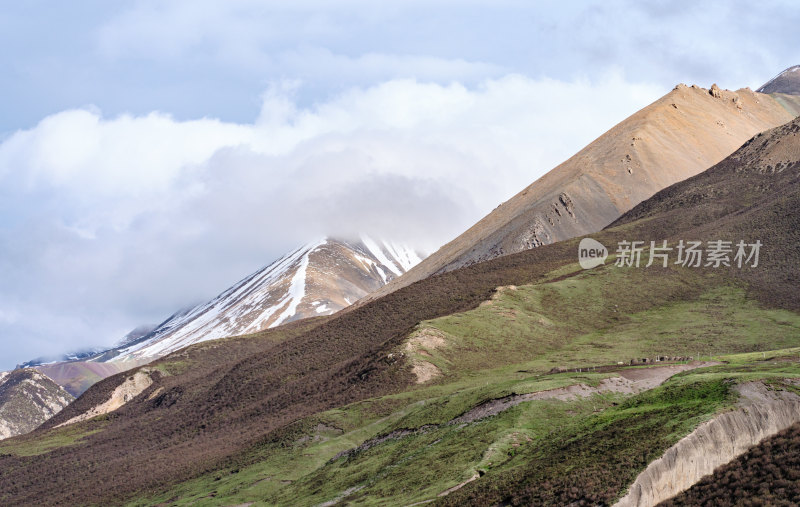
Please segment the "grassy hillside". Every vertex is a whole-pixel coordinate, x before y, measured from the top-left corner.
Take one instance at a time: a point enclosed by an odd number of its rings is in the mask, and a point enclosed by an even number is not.
[[[589,502],[614,500],[645,465],[703,421],[736,402],[730,388],[741,380],[794,378],[800,375],[798,361],[777,366],[764,361],[776,355],[800,354],[798,347],[777,354],[768,350],[800,346],[800,316],[797,312],[768,306],[753,298],[746,282],[718,271],[678,267],[642,269],[614,267],[612,256],[605,266],[584,272],[573,262],[541,275],[539,283],[502,287],[476,308],[420,322],[390,354],[412,362],[431,362],[441,375],[402,393],[373,398],[303,419],[228,468],[201,477],[155,497],[146,496],[133,504],[168,503],[232,504],[252,501],[270,505],[313,505],[338,499],[355,504],[395,505],[440,498],[436,496],[476,476],[476,480],[438,501],[445,503],[502,501],[513,491],[520,502],[560,504],[578,500]],[[620,362],[662,356],[702,356],[727,361],[728,365],[682,374],[652,392],[633,395],[606,392],[586,399],[527,401],[491,417],[464,424],[451,424],[469,410],[491,400],[578,384],[595,386],[604,379],[618,375]],[[558,367],[581,370],[553,374]],[[765,351],[735,356],[723,354]]]
[[[728,364],[679,374],[659,388],[635,395],[609,393],[571,400],[536,400],[517,404],[497,414],[465,423],[457,419],[465,408],[513,393],[534,392],[577,383],[592,385],[619,372],[524,375],[487,385],[482,379],[420,390],[414,395],[372,400],[323,413],[297,425],[295,431],[260,449],[263,458],[253,465],[231,467],[189,482],[160,495],[136,500],[133,505],[148,505],[153,503],[215,505],[254,502],[259,505],[315,505],[338,499],[354,505],[407,505],[416,501],[435,500],[443,504],[489,504],[502,501],[561,505],[571,502],[608,502],[618,497],[646,464],[705,420],[737,402],[733,387],[739,382],[763,379],[775,388],[793,389],[787,379],[800,379],[800,348],[767,353],[717,357]],[[438,495],[471,479],[476,478],[443,498]],[[373,412],[377,408],[395,407],[386,414]],[[774,358],[794,357],[791,362],[774,362]]]

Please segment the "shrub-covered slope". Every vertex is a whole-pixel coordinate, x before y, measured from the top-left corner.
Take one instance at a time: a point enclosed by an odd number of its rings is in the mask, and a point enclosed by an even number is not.
[[[794,506],[800,504],[800,424],[796,424],[790,428],[758,445],[734,461],[722,467],[682,494],[660,504],[662,507],[685,505],[713,505],[722,507],[747,504],[754,505]]]

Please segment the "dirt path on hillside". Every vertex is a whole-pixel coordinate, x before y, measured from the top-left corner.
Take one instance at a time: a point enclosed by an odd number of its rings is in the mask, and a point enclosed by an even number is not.
[[[694,361],[687,364],[675,364],[647,367],[623,368],[617,372],[619,376],[601,380],[598,386],[594,387],[583,384],[577,384],[565,387],[519,395],[515,394],[483,403],[452,420],[448,424],[457,424],[468,423],[497,414],[521,403],[536,400],[559,400],[566,401],[588,397],[594,394],[609,393],[615,393],[634,394],[657,387],[676,374],[698,368],[717,365],[722,363],[706,361]]]

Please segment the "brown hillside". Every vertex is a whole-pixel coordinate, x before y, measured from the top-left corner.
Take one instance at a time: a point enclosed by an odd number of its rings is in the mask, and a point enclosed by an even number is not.
[[[565,162],[555,168],[500,206],[457,238],[441,248],[407,273],[366,298],[374,299],[429,276],[490,259],[600,230],[625,212],[663,188],[694,175],[719,162],[756,133],[783,124],[796,116],[790,107],[792,103],[744,89],[733,92],[712,86],[711,90],[681,84],[665,96],[620,123]]]

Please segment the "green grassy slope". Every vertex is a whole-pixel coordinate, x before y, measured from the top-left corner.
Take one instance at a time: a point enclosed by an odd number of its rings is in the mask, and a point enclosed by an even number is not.
[[[594,383],[610,374],[581,373],[527,376],[486,386],[479,381],[457,385],[424,389],[411,398],[378,399],[321,414],[298,425],[296,432],[261,449],[262,459],[253,465],[220,470],[158,495],[135,500],[132,505],[148,505],[161,502],[172,505],[229,505],[251,502],[261,505],[316,505],[337,499],[355,505],[407,505],[418,501],[435,500],[443,504],[489,504],[502,501],[559,505],[574,501],[609,502],[620,496],[646,464],[710,417],[732,406],[737,399],[732,389],[739,381],[765,380],[775,388],[793,389],[786,379],[800,379],[800,348],[746,356],[718,356],[729,364],[681,373],[659,388],[636,395],[602,394],[575,400],[539,400],[521,403],[496,415],[465,424],[448,424],[452,416],[479,400],[545,389],[572,383]],[[478,475],[478,479],[445,497],[438,495]],[[373,442],[379,434],[392,437],[368,446],[357,447],[364,442]],[[771,362],[772,356],[793,357],[792,361]],[[388,414],[372,413],[373,404],[388,410]]]

